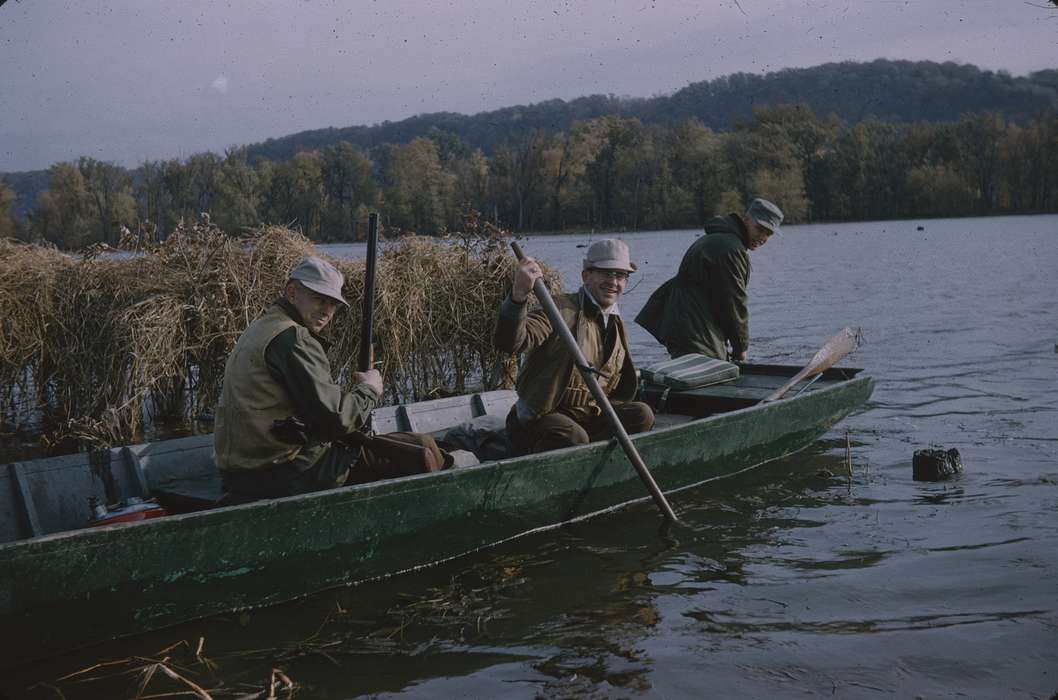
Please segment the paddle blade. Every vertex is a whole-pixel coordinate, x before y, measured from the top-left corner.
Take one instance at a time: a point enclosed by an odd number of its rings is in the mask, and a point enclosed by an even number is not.
[[[812,368],[811,375],[820,372],[831,367],[859,347],[862,340],[862,334],[859,329],[853,330],[851,328],[845,327],[829,340],[813,357],[808,367]]]
[[[823,345],[808,364],[802,369],[789,381],[763,400],[763,402],[775,401],[780,398],[791,388],[804,379],[820,373],[831,367],[856,349],[862,341],[862,334],[859,329],[853,330],[851,328],[845,327]]]

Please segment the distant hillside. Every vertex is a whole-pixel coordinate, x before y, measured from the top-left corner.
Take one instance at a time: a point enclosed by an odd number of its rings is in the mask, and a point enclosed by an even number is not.
[[[1044,70],[1023,78],[953,63],[894,61],[881,59],[866,63],[830,63],[810,68],[786,69],[764,75],[741,73],[691,84],[669,96],[650,98],[621,98],[597,95],[567,101],[556,99],[470,115],[446,112],[420,115],[396,122],[305,131],[248,146],[248,155],[284,162],[300,151],[317,149],[345,141],[365,149],[385,143],[406,143],[419,136],[441,132],[456,136],[469,146],[491,154],[495,147],[534,129],[552,132],[567,130],[572,123],[612,115],[638,118],[646,124],[668,125],[694,118],[718,132],[752,117],[753,107],[803,103],[820,117],[832,113],[851,124],[870,118],[892,123],[920,122],[953,122],[966,113],[997,112],[1009,121],[1022,123],[1049,109],[1058,108],[1058,70]],[[47,173],[43,170],[0,174],[17,195],[13,210],[22,217],[35,205],[39,193],[47,188]]]
[[[833,113],[849,123],[873,117],[886,122],[955,121],[964,113],[996,112],[1013,121],[1023,122],[1043,110],[1058,107],[1058,70],[1041,71],[1024,78],[953,63],[878,60],[867,63],[830,63],[810,68],[786,69],[761,76],[741,73],[692,84],[671,95],[646,99],[625,99],[598,95],[567,101],[557,99],[529,105],[515,106],[469,116],[455,113],[433,113],[377,125],[311,130],[249,146],[250,155],[285,161],[301,150],[320,148],[343,140],[366,149],[382,143],[402,143],[438,130],[454,134],[471,146],[488,151],[517,134],[534,129],[555,131],[567,129],[573,122],[613,114],[638,118],[647,123],[667,124],[695,117],[713,130],[723,130],[752,115],[753,106],[804,103],[820,116]]]

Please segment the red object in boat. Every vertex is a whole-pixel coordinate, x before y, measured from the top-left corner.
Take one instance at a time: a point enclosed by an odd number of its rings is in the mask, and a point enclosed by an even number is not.
[[[105,515],[97,510],[97,518],[90,521],[89,526],[93,527],[114,524],[135,522],[160,517],[167,515],[165,509],[153,502],[142,502],[131,503],[122,507],[106,510]]]

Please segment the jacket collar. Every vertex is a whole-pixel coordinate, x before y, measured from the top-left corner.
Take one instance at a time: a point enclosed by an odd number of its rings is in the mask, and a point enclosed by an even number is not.
[[[320,343],[326,352],[331,346],[332,342],[308,328],[302,318],[296,307],[283,297],[278,297],[273,304],[278,307],[288,316],[299,325],[306,329],[315,340]]]
[[[616,302],[607,313],[603,313],[601,307],[591,294],[583,285],[580,289],[580,306],[587,317],[593,319],[597,318],[601,315],[603,319],[603,323],[604,327],[608,325],[608,321],[611,316],[620,317],[619,305]]]
[[[733,213],[728,217],[733,220],[737,230],[737,234],[745,247],[749,247],[748,235],[749,235],[748,229],[742,216],[736,213]]]

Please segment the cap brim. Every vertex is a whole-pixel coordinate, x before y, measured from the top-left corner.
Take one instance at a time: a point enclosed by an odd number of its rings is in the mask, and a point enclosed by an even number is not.
[[[630,273],[634,272],[638,269],[634,263],[629,262],[627,266],[617,261],[601,261],[589,263],[585,260],[585,269],[611,269],[625,271]]]
[[[329,289],[320,284],[303,280],[297,280],[307,288],[317,293],[339,302],[348,308],[350,305],[348,301],[342,297],[340,293],[336,295]]]

